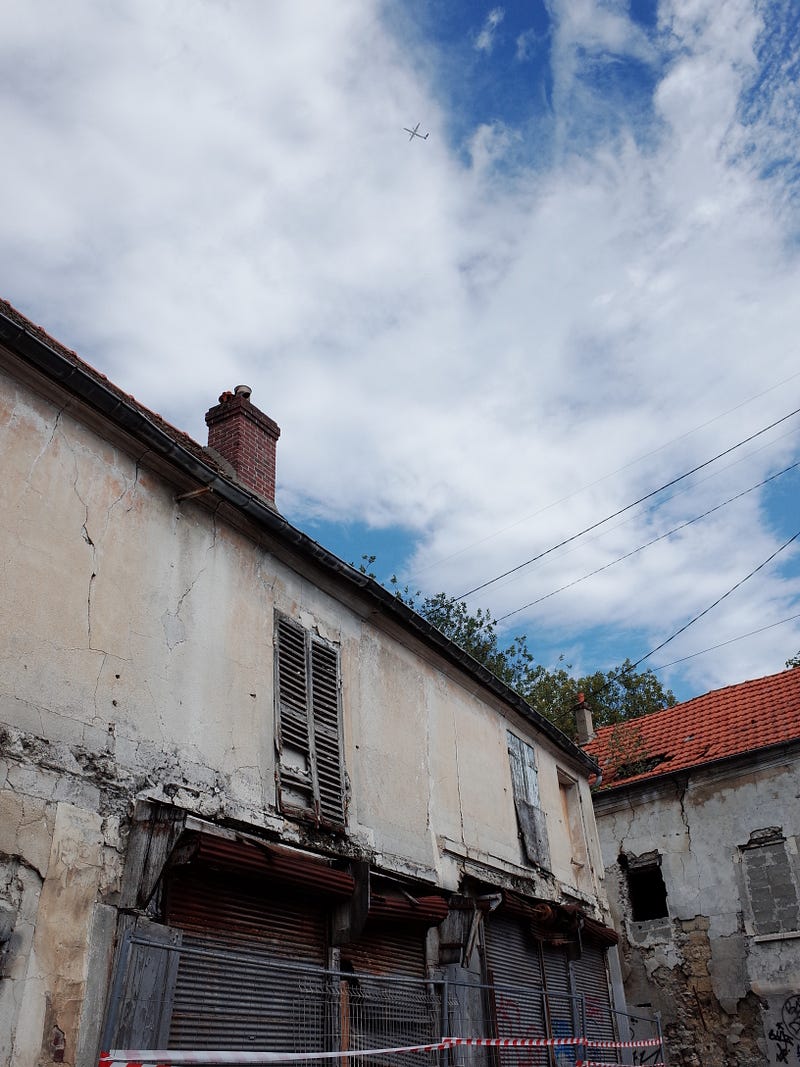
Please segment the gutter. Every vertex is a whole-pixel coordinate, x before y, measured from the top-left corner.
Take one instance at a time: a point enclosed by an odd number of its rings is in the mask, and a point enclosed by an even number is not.
[[[467,653],[376,581],[349,565],[292,525],[259,497],[221,474],[209,463],[202,460],[160,425],[131,398],[45,333],[32,325],[4,301],[0,301],[0,340],[12,353],[125,430],[153,452],[168,461],[256,523],[292,547],[301,555],[357,589],[419,638],[437,650],[534,725],[559,747],[591,773],[599,773],[599,765],[547,719],[530,706],[514,691]]]

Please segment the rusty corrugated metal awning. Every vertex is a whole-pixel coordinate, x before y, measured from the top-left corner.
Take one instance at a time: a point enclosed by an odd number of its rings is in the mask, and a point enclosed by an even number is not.
[[[447,917],[449,910],[448,902],[440,895],[415,896],[398,889],[382,887],[371,890],[368,917],[368,921],[376,920],[385,921],[399,921],[407,923],[417,923],[427,926],[437,925]]]
[[[504,889],[502,907],[506,913],[522,919],[529,923],[533,936],[539,940],[554,943],[565,943],[577,940],[581,928],[605,944],[616,944],[619,938],[616,932],[597,920],[590,918],[579,905],[567,905],[557,902],[527,898]]]
[[[261,877],[275,883],[302,886],[304,890],[347,899],[353,895],[355,883],[351,873],[334,866],[332,861],[283,846],[241,838],[232,839],[200,832],[188,832],[180,839],[173,854],[172,864],[201,863],[207,868],[227,871],[242,875]]]

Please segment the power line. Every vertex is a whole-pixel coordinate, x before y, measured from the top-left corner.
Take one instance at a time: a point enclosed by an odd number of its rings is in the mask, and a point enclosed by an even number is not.
[[[800,460],[783,470],[772,475],[753,486],[731,497],[701,514],[678,525],[608,563],[516,609],[498,617],[495,621],[500,622],[518,613],[536,605],[553,596],[595,576],[679,531],[705,518],[733,502],[760,488],[788,472],[800,466]]]
[[[654,515],[658,509],[676,499],[682,494],[694,491],[707,482],[719,477],[726,472],[743,463],[750,461],[753,457],[767,449],[771,448],[778,442],[795,435],[800,431],[800,426],[775,437],[771,440],[753,449],[745,455],[721,467],[717,470],[697,479],[690,484],[677,489],[649,507],[645,512],[645,516]],[[621,520],[607,530],[596,532],[593,537],[587,538],[589,543],[593,543],[633,522],[637,517],[634,513]],[[559,558],[563,558],[571,553],[580,550],[580,544],[574,544]],[[500,588],[504,588],[515,580],[512,575]]]
[[[786,421],[800,412],[798,408],[746,438],[663,485],[649,492],[638,499],[545,550],[533,557],[456,597],[457,600],[462,600],[533,563],[583,536],[619,516],[629,511],[667,489],[680,482]]]
[[[766,559],[705,609],[682,626],[664,641],[641,657],[627,669],[632,671],[645,660],[664,647],[703,617],[774,559],[800,536],[800,529],[794,535],[785,542]]]
[[[771,629],[795,620],[800,618],[800,614],[796,614],[789,617],[756,629],[749,632],[730,639],[662,665],[650,668],[653,672],[657,672],[687,661],[710,652],[759,634]]]
[[[556,506],[626,470],[714,423],[793,380],[800,375],[799,371],[768,388],[742,401],[733,407],[692,428],[593,481],[577,488],[570,493],[540,508],[536,511],[469,544],[437,560],[427,564],[408,578],[409,582],[415,582],[419,575],[452,559],[532,519]]]

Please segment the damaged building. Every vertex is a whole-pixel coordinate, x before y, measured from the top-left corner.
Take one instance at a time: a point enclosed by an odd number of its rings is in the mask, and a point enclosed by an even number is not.
[[[393,1047],[454,1034],[527,1037],[581,1033],[611,1039],[627,1026],[613,932],[601,887],[602,864],[588,784],[597,764],[497,679],[374,580],[341,561],[284,519],[274,505],[277,426],[239,386],[208,410],[209,444],[203,447],[149,411],[4,302],[0,306],[0,532],[3,584],[0,659],[0,1065],[34,1067],[56,1062],[93,1067],[102,1048],[345,1050]],[[527,1050],[525,1064],[547,1063],[550,1051]]]
[[[606,869],[607,889],[618,928],[626,994],[630,1008],[660,1011],[670,1064],[722,1067],[800,1063],[800,805],[800,668],[717,690],[657,713],[600,730],[585,749],[600,762],[604,778],[593,799]]]

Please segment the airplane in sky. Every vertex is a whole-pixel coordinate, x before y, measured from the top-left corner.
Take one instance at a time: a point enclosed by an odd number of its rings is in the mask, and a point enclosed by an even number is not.
[[[420,134],[418,131],[421,123],[418,122],[414,129],[404,128],[403,127],[404,131],[410,133],[409,141],[413,140],[415,136],[422,139],[427,139],[429,135],[429,131],[424,134]]]

